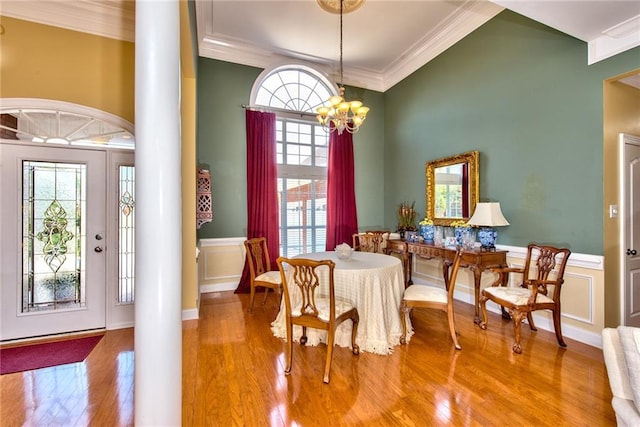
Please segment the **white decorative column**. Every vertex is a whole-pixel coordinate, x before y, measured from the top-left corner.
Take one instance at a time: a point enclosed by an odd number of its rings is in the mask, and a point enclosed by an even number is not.
[[[135,228],[136,250],[135,329],[135,383],[134,405],[136,426],[179,426],[181,422],[182,389],[181,254],[181,173],[179,42],[179,0],[148,1],[136,1],[135,74],[135,117],[136,221]]]

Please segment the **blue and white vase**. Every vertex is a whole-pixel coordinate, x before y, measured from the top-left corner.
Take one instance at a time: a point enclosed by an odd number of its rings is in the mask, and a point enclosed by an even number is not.
[[[406,237],[406,241],[409,242],[418,242],[419,240],[418,236],[419,236],[417,231],[407,231]]]
[[[435,227],[434,225],[421,225],[420,228],[420,233],[424,239],[425,242],[430,243],[434,243]]]
[[[458,246],[463,246],[464,240],[464,233],[470,231],[472,227],[468,227],[462,226],[464,227],[455,227],[454,229],[454,233],[456,240],[457,247]]]
[[[497,237],[497,232],[494,228],[484,227],[478,231],[477,235],[483,249],[488,249],[495,248],[495,244]]]

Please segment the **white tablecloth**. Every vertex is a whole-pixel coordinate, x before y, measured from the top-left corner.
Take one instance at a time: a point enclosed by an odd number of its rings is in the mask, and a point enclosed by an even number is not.
[[[337,298],[350,301],[358,310],[360,319],[356,341],[362,351],[388,355],[399,342],[402,331],[399,309],[404,290],[404,282],[402,264],[398,258],[381,254],[362,252],[354,252],[349,260],[339,260],[334,251],[299,255],[298,257],[318,260],[329,259],[336,263],[334,274],[335,293]],[[345,321],[337,328],[335,344],[344,347],[350,347],[352,325],[351,321]],[[274,336],[286,339],[286,326],[285,301],[283,297],[280,311],[272,325]],[[307,345],[316,345],[320,342],[326,343],[326,331],[307,328]],[[293,334],[294,341],[298,342],[303,328],[294,325]],[[407,342],[414,332],[409,318],[407,318]],[[299,300],[299,293],[296,286],[292,295],[292,306]]]

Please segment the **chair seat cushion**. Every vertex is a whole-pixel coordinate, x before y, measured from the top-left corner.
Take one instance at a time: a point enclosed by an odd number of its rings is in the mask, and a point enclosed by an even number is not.
[[[526,306],[531,293],[529,289],[518,287],[509,287],[497,286],[495,287],[488,287],[483,290],[486,294],[493,296],[517,306]],[[536,301],[538,303],[553,303],[553,300],[546,295],[538,293]]]
[[[409,301],[426,301],[443,303],[447,304],[447,292],[442,288],[437,287],[433,286],[423,285],[411,285],[404,291],[404,295],[403,299]]]
[[[279,271],[268,271],[256,277],[255,280],[274,284],[280,284],[281,282],[281,276]]]
[[[323,321],[328,322],[330,318],[330,314],[329,310],[330,306],[330,302],[329,298],[316,298],[316,306],[319,312],[318,318]],[[335,313],[336,317],[340,316],[341,314],[350,310],[354,307],[350,302],[342,300],[336,299],[335,304]],[[301,316],[301,304],[297,304],[292,310],[292,317],[297,317]]]

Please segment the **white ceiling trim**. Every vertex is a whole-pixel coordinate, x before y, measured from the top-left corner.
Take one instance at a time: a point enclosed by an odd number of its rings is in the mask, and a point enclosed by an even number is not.
[[[404,51],[397,60],[380,73],[354,67],[344,70],[344,84],[384,92],[433,59],[503,10],[505,8],[489,2],[468,1],[429,34]],[[336,62],[287,50],[266,51],[243,40],[234,39],[214,32],[207,32],[207,28],[212,21],[213,7],[212,2],[201,2],[196,2],[198,22],[199,56],[266,69],[292,59],[317,68],[334,79],[339,79],[339,66]]]
[[[635,47],[640,46],[640,14],[628,20],[604,31],[601,36],[588,43],[588,64],[590,65]]]
[[[135,14],[133,10],[124,10],[120,4],[111,5],[107,2],[101,1],[39,1],[36,8],[33,2],[27,1],[3,1],[0,10],[2,15],[14,18],[87,33],[109,38],[133,42],[135,41]]]
[[[403,55],[386,69],[384,70],[382,78],[384,83],[383,91],[387,90],[421,67],[429,62],[501,12],[505,8],[489,2],[472,2],[467,2],[433,31],[415,44],[407,49]]]

